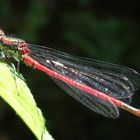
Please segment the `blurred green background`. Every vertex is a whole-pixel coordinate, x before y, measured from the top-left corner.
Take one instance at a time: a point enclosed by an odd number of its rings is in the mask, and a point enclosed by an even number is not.
[[[90,57],[96,59],[128,66],[137,70],[140,70],[140,40],[139,42],[140,34],[140,17],[138,13],[140,12],[140,2],[135,0],[126,0],[122,1],[118,0],[108,0],[104,1],[98,0],[51,0],[0,0],[0,28],[6,32],[9,35],[24,39],[28,42],[35,44],[38,44],[51,47],[55,49],[79,56]],[[140,139],[140,119],[126,112],[121,110],[121,115],[119,119],[115,120],[106,118],[91,111],[79,103],[69,96],[49,79],[45,74],[36,70],[33,70],[23,64],[20,71],[27,81],[27,83],[35,97],[37,104],[41,108],[46,120],[47,127],[49,131],[56,140],[101,140],[105,139],[110,140],[123,140]],[[30,131],[15,113],[5,102],[0,99],[0,140],[34,140],[35,138]],[[140,91],[137,91],[131,104],[140,107],[140,96],[138,95]]]

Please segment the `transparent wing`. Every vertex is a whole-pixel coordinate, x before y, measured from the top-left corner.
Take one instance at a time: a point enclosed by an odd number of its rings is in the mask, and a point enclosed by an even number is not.
[[[117,107],[110,101],[106,101],[99,99],[96,97],[80,90],[65,83],[59,80],[57,80],[51,77],[51,79],[53,79],[58,86],[59,86],[71,96],[78,101],[90,109],[106,117],[113,118],[114,118],[114,119],[119,117],[119,111]]]
[[[131,97],[136,89],[139,88],[140,84],[140,75],[135,70],[125,67],[118,65],[113,64],[95,60],[80,57],[76,57],[50,48],[36,45],[29,44],[29,48],[31,51],[30,53],[31,57],[32,57],[43,65],[57,72],[74,80],[92,88],[100,91],[110,96],[127,102],[131,100]]]

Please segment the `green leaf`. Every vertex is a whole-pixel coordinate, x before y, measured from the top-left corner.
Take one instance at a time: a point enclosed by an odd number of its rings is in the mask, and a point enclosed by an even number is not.
[[[1,61],[0,62],[0,96],[12,107],[25,123],[31,130],[37,138],[39,140],[52,140],[54,139],[50,136],[45,127],[45,119],[43,118],[41,110],[38,108],[33,97],[22,76],[17,73],[16,72],[13,67],[11,67],[7,64]]]

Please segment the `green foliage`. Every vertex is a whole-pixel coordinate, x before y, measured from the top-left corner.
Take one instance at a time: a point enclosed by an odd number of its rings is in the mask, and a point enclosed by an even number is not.
[[[0,62],[0,97],[2,97],[16,112],[22,119],[31,130],[38,139],[39,140],[52,140],[52,138],[48,133],[46,130],[45,125],[45,120],[42,115],[42,113],[39,108],[38,108],[32,95],[25,82],[24,81],[22,76],[15,72],[13,68],[2,62]]]

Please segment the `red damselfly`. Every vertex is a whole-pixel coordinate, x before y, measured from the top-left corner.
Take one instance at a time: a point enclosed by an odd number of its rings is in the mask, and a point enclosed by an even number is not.
[[[8,58],[13,58],[16,60],[24,62],[25,64],[34,68],[42,71],[46,73],[63,89],[70,95],[77,100],[92,110],[107,117],[114,118],[119,117],[119,111],[118,107],[123,109],[136,115],[136,116],[140,116],[140,109],[135,108],[129,105],[131,101],[131,98],[135,91],[139,88],[140,84],[140,74],[134,70],[126,67],[114,64],[104,62],[91,59],[73,56],[53,49],[46,47],[26,43],[25,41],[20,39],[6,36],[3,31],[0,30],[0,49],[3,54]]]

